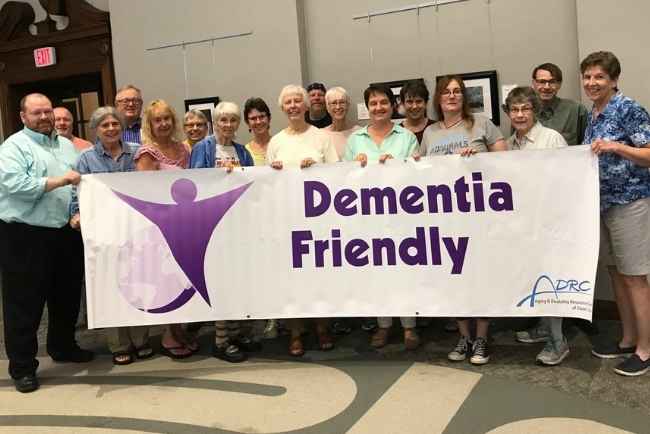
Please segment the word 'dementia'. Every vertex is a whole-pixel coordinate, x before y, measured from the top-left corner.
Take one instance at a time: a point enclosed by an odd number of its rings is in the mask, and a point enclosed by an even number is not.
[[[410,185],[397,190],[392,187],[379,187],[361,188],[358,192],[351,189],[342,189],[333,193],[326,184],[318,181],[304,181],[304,209],[306,218],[315,218],[326,214],[331,210],[344,217],[406,213],[411,214],[459,213],[510,212],[514,210],[512,186],[505,182],[490,182],[488,192],[481,172],[473,172],[470,183],[462,176],[450,184],[428,185],[424,186]],[[346,239],[339,228],[332,228],[327,239],[316,239],[311,230],[294,230],[291,234],[293,268],[303,268],[311,257],[314,267],[321,268],[329,264],[334,267],[351,266],[355,267],[378,266],[395,266],[399,263],[410,266],[442,266],[446,257],[451,261],[451,274],[462,274],[470,238],[467,236],[443,236],[438,226],[416,226],[413,235],[399,240],[385,233],[367,240],[354,237]]]

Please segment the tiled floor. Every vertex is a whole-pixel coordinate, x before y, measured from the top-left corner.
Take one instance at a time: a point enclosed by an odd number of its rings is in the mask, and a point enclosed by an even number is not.
[[[285,356],[286,336],[265,343],[265,350],[246,363],[233,365],[209,357],[209,349],[212,330],[204,327],[201,338],[203,348],[199,355],[179,363],[160,356],[123,367],[113,367],[101,331],[85,331],[80,334],[81,345],[101,352],[98,359],[87,365],[55,365],[46,357],[41,357],[42,388],[31,395],[17,394],[6,374],[6,361],[0,361],[0,432],[42,433],[157,432],[209,433],[268,432],[330,433],[565,433],[650,433],[650,375],[633,379],[619,377],[610,370],[614,362],[595,359],[589,355],[590,339],[575,327],[568,328],[573,353],[561,366],[553,368],[537,367],[533,362],[540,345],[523,345],[514,342],[511,330],[518,322],[501,320],[494,325],[493,355],[489,365],[478,368],[463,362],[457,364],[446,361],[446,352],[455,344],[456,336],[442,331],[442,321],[437,321],[424,331],[425,345],[415,352],[406,352],[396,331],[392,343],[377,353],[369,348],[366,333],[358,330],[338,340],[336,349],[328,354],[310,350],[301,361]],[[599,323],[600,338],[616,335],[616,323]]]

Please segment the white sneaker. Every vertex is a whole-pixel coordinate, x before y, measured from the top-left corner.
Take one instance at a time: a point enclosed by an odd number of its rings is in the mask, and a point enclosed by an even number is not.
[[[569,347],[565,338],[559,341],[548,340],[542,351],[536,356],[536,361],[544,365],[551,366],[559,365],[569,354]]]
[[[474,342],[472,349],[472,355],[470,359],[470,363],[477,365],[483,365],[488,363],[490,358],[488,344],[487,339],[478,337]]]
[[[540,325],[530,329],[516,332],[515,337],[517,342],[526,343],[532,343],[547,342],[550,337],[550,331],[546,328]]]

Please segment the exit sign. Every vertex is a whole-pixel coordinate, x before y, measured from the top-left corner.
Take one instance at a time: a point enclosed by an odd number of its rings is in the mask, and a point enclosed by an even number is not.
[[[35,66],[39,68],[49,66],[56,64],[56,55],[54,47],[43,47],[34,50],[34,54]]]

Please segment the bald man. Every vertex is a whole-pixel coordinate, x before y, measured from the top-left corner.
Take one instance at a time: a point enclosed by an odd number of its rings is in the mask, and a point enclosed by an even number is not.
[[[80,234],[69,226],[72,185],[79,184],[80,176],[74,169],[78,154],[71,142],[54,131],[54,114],[50,100],[42,94],[29,94],[20,101],[20,115],[24,128],[7,139],[0,147],[0,267],[2,275],[3,318],[6,350],[9,361],[9,372],[18,391],[25,393],[38,389],[39,385],[36,375],[38,346],[37,333],[45,304],[48,308],[47,352],[56,362],[87,362],[93,358],[93,353],[80,349],[75,340],[75,326],[79,313],[83,263],[83,247]]]
[[[92,143],[88,141],[73,135],[73,118],[71,113],[66,107],[57,107],[53,109],[54,117],[54,127],[57,133],[71,141],[76,149],[80,152],[93,146]]]

